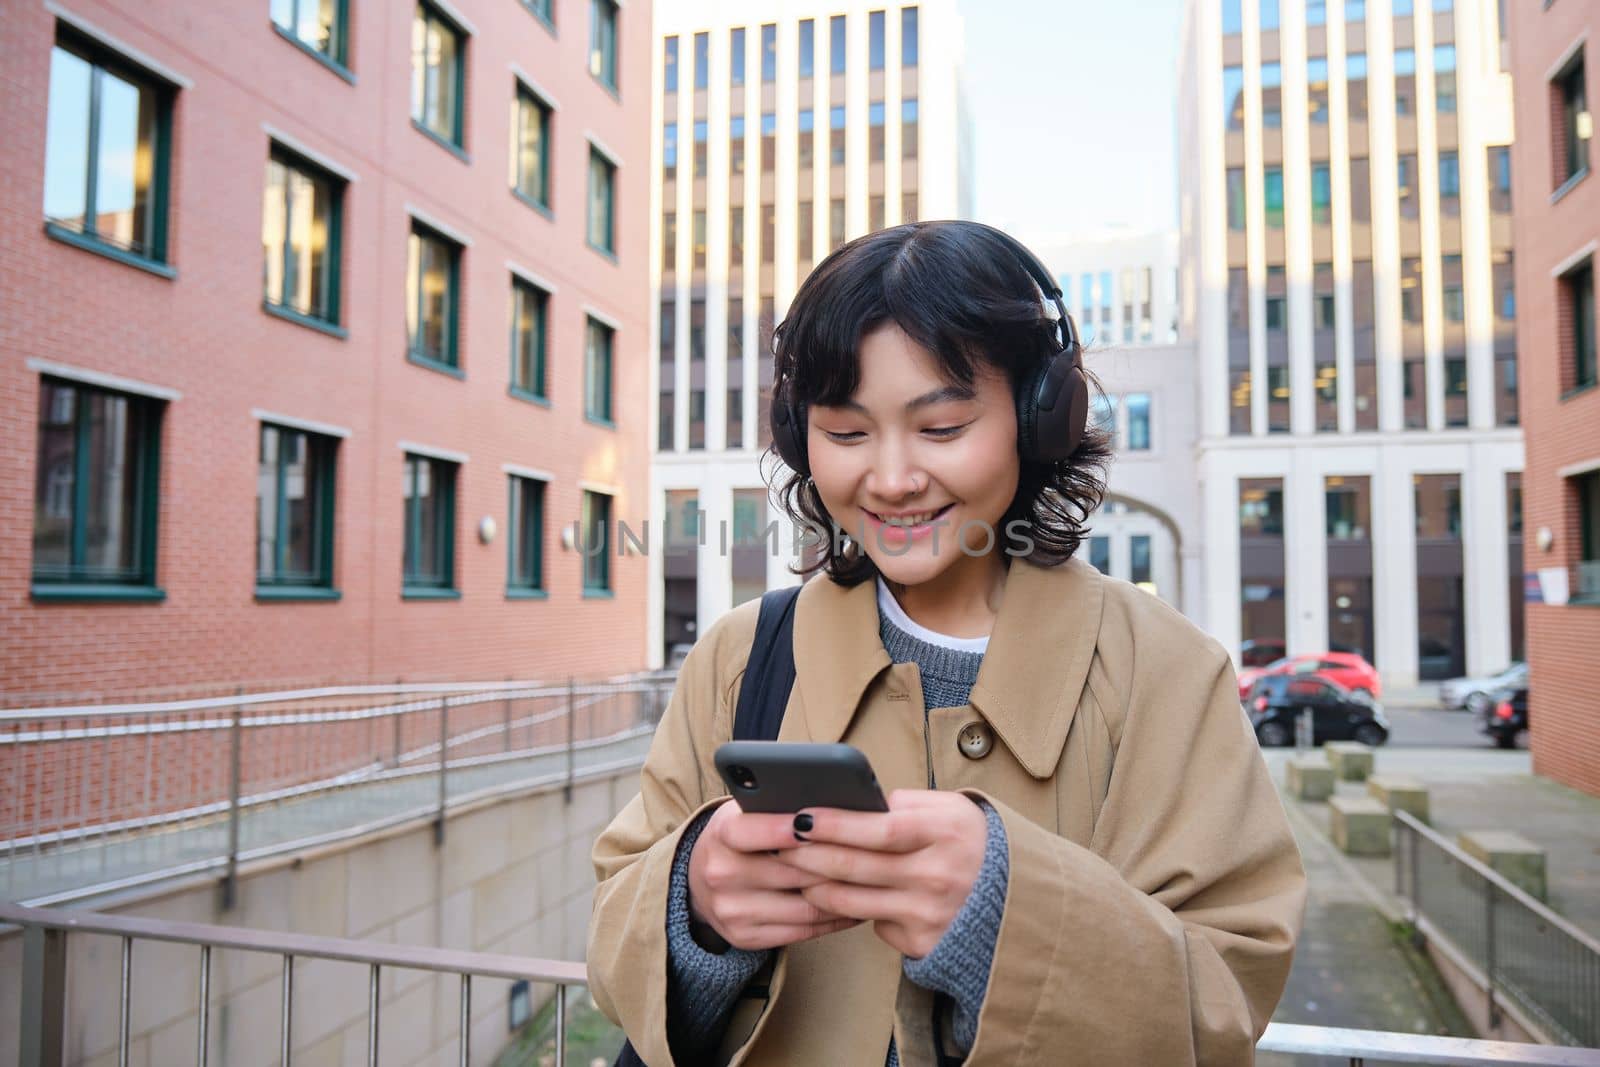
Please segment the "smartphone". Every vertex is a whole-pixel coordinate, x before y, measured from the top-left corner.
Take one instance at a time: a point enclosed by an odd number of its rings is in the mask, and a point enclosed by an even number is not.
[[[887,812],[889,808],[869,762],[861,751],[844,743],[825,744],[761,741],[735,741],[720,745],[714,756],[715,765],[739,806],[744,812],[787,814],[805,809],[823,807],[872,812]]]

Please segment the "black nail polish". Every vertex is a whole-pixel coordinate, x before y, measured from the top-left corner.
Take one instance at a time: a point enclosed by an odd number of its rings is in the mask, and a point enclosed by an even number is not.
[[[793,826],[796,833],[803,833],[811,831],[814,824],[813,818],[810,814],[804,813],[796,815],[793,821]]]

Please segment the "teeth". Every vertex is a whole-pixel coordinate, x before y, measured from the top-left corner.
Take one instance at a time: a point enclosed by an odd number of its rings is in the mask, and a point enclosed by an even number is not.
[[[880,517],[887,525],[906,526],[914,526],[931,520],[940,511],[932,511],[894,518]]]

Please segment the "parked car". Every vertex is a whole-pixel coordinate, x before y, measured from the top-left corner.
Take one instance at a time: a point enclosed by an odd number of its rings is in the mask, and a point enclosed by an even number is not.
[[[1375,668],[1359,655],[1340,652],[1324,652],[1281,659],[1263,668],[1255,669],[1246,668],[1239,673],[1239,684],[1241,700],[1245,699],[1258,679],[1270,675],[1283,674],[1296,675],[1315,675],[1332,681],[1344,688],[1376,698],[1381,696],[1381,680]]]
[[[1514,662],[1506,668],[1494,674],[1475,677],[1463,677],[1451,679],[1441,683],[1439,689],[1439,702],[1442,707],[1449,710],[1464,709],[1471,713],[1481,715],[1491,702],[1491,696],[1501,690],[1523,688],[1528,685],[1528,668],[1525,662]]]
[[[1314,675],[1271,674],[1258,680],[1245,703],[1245,710],[1263,748],[1293,744],[1297,717],[1308,709],[1311,713],[1313,745],[1336,740],[1353,740],[1372,746],[1384,745],[1389,735],[1389,724],[1380,705],[1372,697],[1354,692],[1322,677]]]
[[[1493,740],[1498,747],[1507,749],[1516,747],[1518,736],[1529,727],[1528,702],[1528,688],[1525,684],[1515,689],[1503,689],[1492,694],[1479,718],[1479,729]]]
[[[1257,668],[1264,667],[1281,659],[1286,655],[1286,643],[1281,639],[1248,639],[1242,643],[1240,661],[1242,668]]]

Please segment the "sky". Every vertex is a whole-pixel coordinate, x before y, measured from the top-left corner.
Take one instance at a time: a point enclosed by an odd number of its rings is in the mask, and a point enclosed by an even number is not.
[[[1177,59],[1183,0],[956,0],[965,22],[966,45],[964,77],[975,139],[975,214],[980,221],[1030,234],[1088,236],[1116,228],[1145,230],[1177,227],[1176,136],[1174,110]]]

